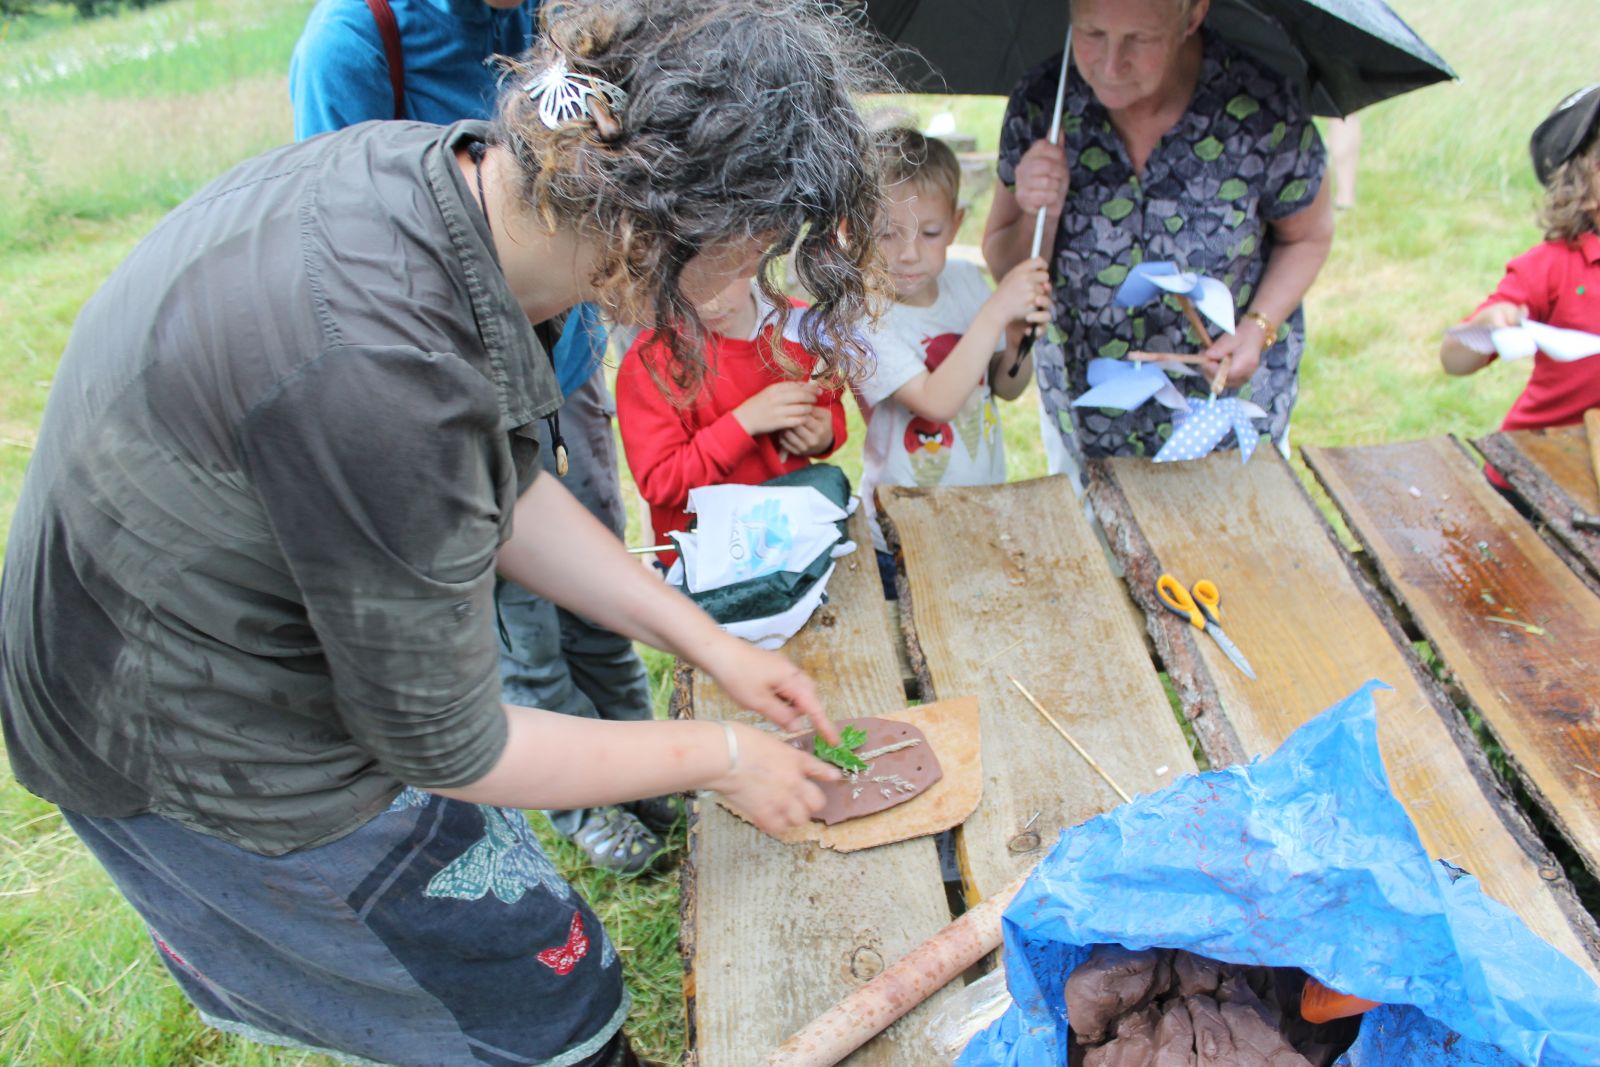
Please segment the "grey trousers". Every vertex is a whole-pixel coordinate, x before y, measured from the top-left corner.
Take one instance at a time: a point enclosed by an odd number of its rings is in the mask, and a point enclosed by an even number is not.
[[[501,646],[500,671],[504,701],[579,716],[617,720],[644,720],[652,717],[651,695],[646,670],[630,641],[511,583],[497,581],[496,598]],[[569,455],[569,472],[561,482],[606,526],[621,538],[626,522],[612,422],[614,408],[601,367],[583,386],[566,399],[560,411],[560,425]],[[587,810],[546,811],[557,831],[570,837],[582,822]],[[541,440],[541,461],[549,475],[556,476],[553,446]],[[554,545],[552,551],[572,551],[581,547]]]

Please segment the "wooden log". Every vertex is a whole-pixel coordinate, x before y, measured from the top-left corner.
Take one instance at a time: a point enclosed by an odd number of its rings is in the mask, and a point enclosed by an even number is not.
[[[1474,445],[1526,502],[1556,545],[1563,558],[1577,567],[1592,589],[1600,590],[1600,531],[1579,528],[1573,521],[1577,511],[1589,516],[1600,515],[1600,495],[1588,435],[1582,427],[1571,426],[1544,430],[1501,432],[1473,440]]]
[[[996,486],[933,489],[885,488],[879,494],[886,538],[897,544],[904,563],[900,584],[911,596],[901,609],[926,664],[933,696],[981,693],[985,789],[981,806],[956,835],[968,900],[984,900],[1014,880],[1053,840],[1055,832],[1119,804],[1120,800],[1012,686],[1007,677],[1016,676],[1130,794],[1152,791],[1195,767],[1117,580],[1065,477]]]
[[[700,1067],[744,1067],[760,1049],[771,1048],[949,923],[951,917],[932,837],[842,855],[813,844],[787,846],[765,836],[709,799],[697,803],[683,875],[683,945],[691,1060]],[[816,680],[826,708],[838,718],[903,709],[905,698],[865,519],[859,515],[850,526],[859,551],[841,560],[829,587],[829,600],[784,650]],[[922,1010],[937,1011],[937,997],[884,1039],[872,1042],[851,1060],[851,1064],[913,1067],[928,1061],[921,1029]],[[697,718],[751,718],[701,674],[684,671],[676,703]]]
[[[1307,455],[1357,535],[1378,562],[1384,578],[1411,607],[1419,626],[1507,753],[1531,796],[1592,870],[1600,874],[1600,696],[1595,687],[1595,664],[1600,661],[1600,602],[1482,477],[1475,464],[1453,439],[1436,439],[1367,448],[1318,450]]]
[[[796,1033],[761,1061],[762,1067],[831,1067],[1002,945],[1001,915],[1027,879],[1023,877],[964,913],[944,929]]]
[[[1375,676],[1394,688],[1378,695],[1381,749],[1397,795],[1413,819],[1429,852],[1473,871],[1491,895],[1514,909],[1532,929],[1594,974],[1598,935],[1563,874],[1526,821],[1502,793],[1471,733],[1422,664],[1285,462],[1271,449],[1263,449],[1246,465],[1232,452],[1189,463],[1156,465],[1136,458],[1099,461],[1091,492],[1098,516],[1120,534],[1111,540],[1158,637],[1168,669],[1182,699],[1203,704],[1192,716],[1197,724],[1216,717],[1226,721],[1197,731],[1204,745],[1234,738],[1242,751],[1211,754],[1213,764],[1272,751],[1300,724]],[[1256,670],[1258,681],[1247,680],[1209,639],[1160,607],[1154,597],[1154,581],[1164,569],[1187,583],[1207,576],[1220,585],[1222,624]]]

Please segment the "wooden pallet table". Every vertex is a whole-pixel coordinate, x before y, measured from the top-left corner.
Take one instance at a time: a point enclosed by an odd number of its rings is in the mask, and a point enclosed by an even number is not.
[[[1363,448],[1307,450],[1308,460],[1396,595],[1409,605],[1416,622],[1514,763],[1530,794],[1594,872],[1600,873],[1600,694],[1595,686],[1600,653],[1600,601],[1482,476],[1476,464],[1452,438],[1436,439]]]
[[[1487,892],[1516,911],[1533,930],[1595,974],[1596,934],[1559,867],[1512,804],[1498,791],[1486,761],[1455,710],[1410,650],[1391,615],[1342,549],[1282,458],[1264,447],[1247,466],[1232,452],[1192,463],[1159,465],[1140,460],[1109,460],[1091,465],[1091,496],[1136,598],[1145,609],[1162,659],[1214,764],[1274,750],[1294,728],[1375,676],[1395,690],[1379,696],[1380,742],[1391,781],[1430,851],[1477,874]],[[1223,624],[1259,676],[1252,682],[1233,666],[1211,640],[1162,608],[1154,597],[1154,581],[1165,570],[1189,585],[1205,576],[1221,586]],[[1379,465],[1366,478],[1388,478]]]
[[[1590,516],[1600,516],[1600,492],[1590,454],[1588,436],[1582,425],[1542,430],[1500,432],[1476,439],[1472,442],[1528,503],[1538,518],[1568,552],[1578,557],[1594,579],[1600,579],[1600,530],[1576,528],[1573,521],[1575,511]]]
[[[707,798],[691,823],[688,854],[683,873],[683,949],[691,1063],[704,1067],[744,1067],[948,923],[951,917],[932,838],[922,838],[842,856],[813,844],[786,845],[769,838]],[[784,650],[817,681],[825,707],[838,719],[900,709],[907,703],[865,520],[858,515],[851,532],[861,549],[841,561],[829,585],[829,600]],[[850,1065],[911,1067],[929,1061],[921,1029],[944,997],[936,997],[847,1060]],[[755,718],[731,706],[725,694],[702,675],[680,670],[676,709],[697,718]]]
[[[1195,766],[1123,593],[1066,479],[1057,477],[994,487],[879,490],[886,536],[900,546],[902,607],[926,699],[981,694],[985,796],[977,811],[956,833],[967,897],[973,903],[1008,884],[1054,842],[1057,832],[1121,803],[1117,797],[1009,682],[1020,680],[1130,795],[1158,789]]]

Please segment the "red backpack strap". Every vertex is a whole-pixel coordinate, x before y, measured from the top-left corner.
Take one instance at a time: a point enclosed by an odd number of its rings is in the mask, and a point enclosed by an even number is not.
[[[377,25],[384,47],[393,96],[395,120],[403,118],[404,93],[404,64],[400,41],[398,25],[389,0],[365,0]]]

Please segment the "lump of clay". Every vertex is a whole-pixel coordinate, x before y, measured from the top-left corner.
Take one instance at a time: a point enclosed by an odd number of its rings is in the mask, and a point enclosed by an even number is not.
[[[1154,1057],[1155,1033],[1159,1012],[1154,1006],[1124,1015],[1117,1023],[1115,1039],[1090,1050],[1084,1058],[1084,1067],[1149,1067]]]
[[[1235,1005],[1252,1011],[1268,1026],[1276,1030],[1280,1027],[1282,1015],[1276,1003],[1265,1001],[1257,995],[1257,990],[1244,974],[1236,973],[1224,978],[1215,996],[1220,1005]]]
[[[1310,1067],[1309,1062],[1289,1045],[1283,1034],[1265,1020],[1256,1008],[1243,1003],[1233,1002],[1220,1004],[1219,1011],[1232,1037],[1234,1058],[1231,1062],[1241,1067]]]
[[[1160,991],[1154,989],[1162,963],[1169,983],[1171,978],[1170,952],[1159,950],[1133,951],[1118,945],[1102,944],[1094,947],[1087,958],[1068,976],[1065,985],[1065,998],[1069,1023],[1083,1044],[1097,1044],[1104,1039],[1109,1024],[1130,1010],[1140,1007]]]
[[[1196,1067],[1193,1026],[1189,1013],[1181,999],[1176,997],[1166,1002],[1156,1029],[1154,1057],[1151,1062],[1151,1067]]]
[[[1190,1015],[1194,1036],[1197,1067],[1238,1067],[1239,1062],[1236,1057],[1231,1033],[1215,1001],[1209,997],[1197,995],[1183,998],[1183,1002]]]
[[[1180,950],[1174,954],[1174,965],[1179,993],[1184,996],[1211,995],[1218,989],[1220,965],[1217,961]]]

